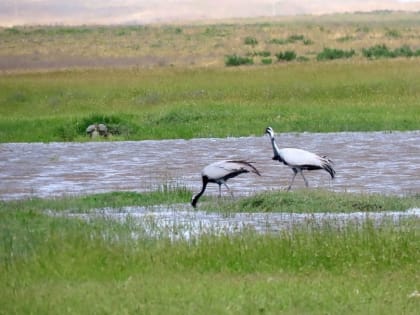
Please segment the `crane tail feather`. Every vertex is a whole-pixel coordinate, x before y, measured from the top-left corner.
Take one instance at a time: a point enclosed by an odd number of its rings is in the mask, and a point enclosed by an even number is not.
[[[335,177],[336,172],[333,167],[333,161],[324,156],[322,158],[323,162],[322,164],[322,168],[329,173],[332,179],[336,178]]]
[[[241,164],[245,166],[247,171],[250,172],[257,174],[259,176],[261,176],[260,172],[258,170],[252,163],[256,163],[255,162],[243,160],[233,160],[229,161],[229,162]]]

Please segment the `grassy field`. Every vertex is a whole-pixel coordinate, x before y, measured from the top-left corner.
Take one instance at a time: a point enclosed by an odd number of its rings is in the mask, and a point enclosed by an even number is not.
[[[171,25],[94,26],[67,27],[63,26],[32,26],[5,28],[0,28],[0,56],[9,63],[0,63],[0,68],[11,70],[15,69],[64,68],[72,66],[90,67],[95,66],[110,66],[167,67],[217,67],[224,66],[226,55],[252,56],[255,64],[262,65],[261,57],[271,58],[273,63],[277,62],[275,54],[286,51],[294,51],[301,60],[316,60],[317,54],[327,47],[346,51],[354,49],[356,53],[354,59],[363,60],[362,49],[385,43],[391,50],[406,45],[415,50],[420,49],[419,43],[420,25],[419,13],[393,13],[379,12],[368,14],[342,14],[322,16],[283,17],[254,19],[214,21],[204,21],[198,23]]]
[[[420,58],[362,62],[346,61],[299,63],[266,67],[252,67],[205,69],[181,69],[165,68],[148,70],[140,69],[125,69],[77,70],[42,73],[9,74],[0,76],[0,142],[69,141],[88,141],[85,131],[89,123],[107,123],[114,135],[109,139],[126,140],[238,136],[260,135],[268,124],[280,132],[316,132],[394,130],[420,130],[419,116],[420,100]]]
[[[128,140],[259,135],[268,124],[280,132],[318,131],[420,130],[418,109],[420,105],[420,57],[379,55],[373,59],[363,56],[363,49],[384,45],[390,50],[420,52],[420,19],[413,13],[379,13],[365,14],[236,21],[216,24],[128,26],[67,27],[59,26],[53,27],[31,26],[0,29],[0,64],[13,65],[17,58],[26,61],[11,68],[4,67],[0,75],[0,142],[69,141],[86,141],[85,127],[93,123],[105,123],[110,126],[113,140]],[[227,67],[224,63],[230,54],[253,59],[254,66]],[[327,47],[338,59],[319,61],[317,56]],[[291,61],[277,60],[276,54],[294,52],[297,58]],[[340,52],[355,51],[351,58],[342,58]],[[261,60],[272,58],[271,64],[263,64]]]
[[[151,239],[134,220],[116,221],[105,218],[87,221],[52,215],[69,211],[89,214],[91,209],[105,206],[144,205],[166,202],[184,202],[188,192],[181,189],[142,194],[132,193],[113,193],[63,199],[0,202],[0,290],[0,314],[48,314],[67,313],[90,314],[94,313],[205,314],[280,314],[323,314],[327,313],[360,314],[416,314],[420,301],[415,294],[420,280],[417,265],[420,258],[418,219],[404,220],[397,224],[387,221],[378,226],[369,221],[361,226],[348,226],[344,228],[321,227],[315,222],[308,221],[306,226],[274,235],[262,235],[247,231],[234,235],[219,236],[205,234],[196,239],[172,241],[168,238]],[[372,197],[314,191],[310,193],[272,193],[263,197],[269,200],[289,200],[282,205],[282,211],[299,212],[301,204],[309,198],[318,201],[308,205],[307,211],[318,211],[320,204],[353,204],[353,210],[373,211],[395,209],[403,210],[410,206],[419,205],[418,197]],[[247,211],[260,211],[260,196],[247,198]],[[232,204],[220,211],[236,211]],[[244,201],[238,201],[236,207],[241,207]],[[339,207],[331,210],[340,211]]]

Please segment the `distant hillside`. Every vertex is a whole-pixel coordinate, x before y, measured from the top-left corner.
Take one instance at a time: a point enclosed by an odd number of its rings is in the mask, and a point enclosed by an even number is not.
[[[420,1],[400,0],[348,0],[344,1],[332,0],[252,0],[248,1],[236,0],[156,0],[150,1],[128,0],[111,0],[106,2],[97,0],[76,0],[68,1],[46,0],[5,0],[0,2],[0,25],[5,26],[35,24],[125,24],[139,24],[177,22],[200,20],[255,17],[297,15],[315,15],[358,11],[360,12],[384,10],[420,11]]]

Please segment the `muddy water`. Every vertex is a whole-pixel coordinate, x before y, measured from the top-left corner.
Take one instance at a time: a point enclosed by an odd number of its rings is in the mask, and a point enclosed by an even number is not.
[[[174,185],[185,186],[193,190],[199,190],[201,183],[199,174],[202,167],[211,162],[223,159],[248,159],[254,161],[256,166],[263,173],[261,177],[245,174],[229,181],[230,186],[236,195],[242,195],[264,190],[285,189],[293,173],[289,168],[271,159],[272,155],[271,145],[267,136],[237,138],[117,142],[0,144],[0,199],[6,200],[33,197],[46,197],[114,191],[148,191],[162,185]],[[307,178],[311,187],[323,187],[337,191],[347,191],[376,192],[394,194],[420,193],[420,131],[413,132],[319,133],[282,134],[277,136],[278,147],[298,147],[324,155],[328,155],[335,163],[337,178],[331,182],[327,173],[322,171],[307,172]],[[297,177],[293,189],[304,188],[304,183],[301,177]],[[218,194],[217,185],[210,185],[206,194]]]

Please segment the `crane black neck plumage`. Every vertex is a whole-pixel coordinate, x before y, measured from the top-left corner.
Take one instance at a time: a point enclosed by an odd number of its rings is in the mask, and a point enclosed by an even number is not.
[[[266,133],[269,135],[271,142],[273,150],[274,155],[272,159],[272,160],[276,160],[283,163],[287,165],[287,164],[280,154],[280,149],[279,149],[275,140],[274,130],[270,127],[267,127],[266,129]]]

